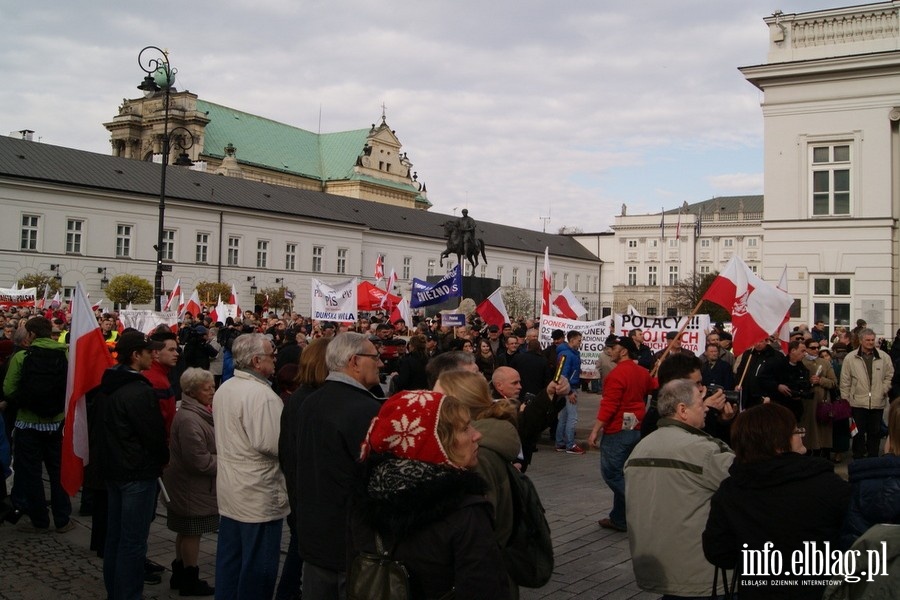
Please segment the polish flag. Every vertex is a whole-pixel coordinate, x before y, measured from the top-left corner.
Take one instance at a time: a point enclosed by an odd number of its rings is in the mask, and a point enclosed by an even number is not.
[[[383,255],[379,254],[376,261],[374,277],[375,277],[376,282],[380,282],[384,278],[384,274]]]
[[[713,282],[703,298],[731,311],[733,327],[733,348],[736,356],[761,340],[779,330],[794,300],[789,294],[762,280],[750,270],[741,258],[735,255]]]
[[[235,306],[238,317],[242,314],[239,305],[238,298],[238,294],[234,284],[232,284],[231,295],[230,293],[229,303]]]
[[[114,361],[107,347],[96,318],[91,310],[81,282],[77,282],[72,302],[72,317],[69,335],[69,356],[66,391],[66,415],[63,433],[61,461],[61,485],[70,496],[75,496],[82,485],[84,465],[89,462],[89,450],[86,393],[99,385],[105,370],[113,365]]]
[[[501,328],[504,323],[509,323],[510,321],[501,293],[501,288],[499,288],[476,307],[476,311],[483,321],[489,325],[496,325]]]
[[[550,300],[552,285],[549,258],[549,247],[545,247],[545,251],[543,277],[542,292],[541,311],[541,315],[551,315],[551,305]]]
[[[224,315],[224,306],[221,299],[221,294],[217,298],[217,303],[215,307],[210,311],[210,316],[213,323],[224,320],[219,317],[220,313]]]
[[[181,294],[180,277],[176,282],[164,306],[163,311],[169,311],[173,301],[176,298],[180,298]]]
[[[200,301],[198,291],[195,289],[184,308],[183,312],[178,315],[181,317],[185,314],[191,314],[195,319],[201,314],[202,310],[201,302]]]
[[[56,310],[61,304],[61,300],[60,293],[61,292],[57,291],[54,296],[50,303],[50,307],[52,310]]]
[[[587,314],[587,310],[575,296],[567,285],[553,301],[553,306],[556,310],[557,314],[567,319],[576,320],[583,315]]]
[[[788,347],[790,340],[790,328],[789,324],[790,316],[790,310],[784,315],[784,321],[779,330],[779,339],[782,350],[786,355],[788,351]],[[787,267],[786,264],[778,284],[777,288],[787,294]]]
[[[396,323],[396,322],[401,319],[408,325],[412,323],[409,302],[406,298],[402,298],[400,302],[395,305],[392,311],[389,319],[392,324]]]
[[[270,306],[269,299],[269,295],[267,292],[264,297],[264,302],[262,306],[263,310],[268,313]]]
[[[383,308],[390,294],[393,294],[393,289],[397,279],[396,273],[392,267],[389,277],[387,281],[386,290],[387,293],[382,297],[380,305]]]
[[[50,289],[49,284],[45,284],[43,296],[38,305],[38,309],[44,309],[49,298],[50,294]]]

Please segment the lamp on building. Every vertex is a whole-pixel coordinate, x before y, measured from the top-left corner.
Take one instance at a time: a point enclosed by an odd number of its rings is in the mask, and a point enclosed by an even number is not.
[[[101,290],[105,290],[109,283],[109,279],[107,277],[107,267],[97,267],[97,273],[103,275],[100,281],[100,286]]]
[[[62,282],[62,277],[60,273],[60,264],[51,264],[50,266],[50,270],[55,272],[54,278],[57,282],[58,284]]]
[[[248,282],[252,282],[250,288],[250,292],[251,294],[254,298],[254,303],[255,301],[255,296],[257,292],[258,289],[256,285],[256,277],[254,276],[248,276],[247,279]]]
[[[281,284],[283,283],[284,279],[285,278],[276,278],[275,281],[276,285]]]
[[[177,127],[170,132],[168,128],[170,97],[177,71],[169,62],[167,51],[154,46],[147,46],[140,51],[138,57],[139,65],[146,75],[138,88],[144,92],[147,98],[162,91],[164,116],[163,120],[161,177],[158,216],[158,239],[154,248],[157,252],[154,291],[156,311],[161,309],[163,291],[162,286],[163,272],[171,269],[171,265],[163,265],[165,247],[164,238],[166,179],[166,171],[169,161],[170,146],[174,132],[180,131],[175,143],[182,151],[174,164],[181,166],[189,166],[193,164],[184,151],[193,145],[193,137],[189,131],[182,127]],[[185,142],[186,137],[190,142]]]

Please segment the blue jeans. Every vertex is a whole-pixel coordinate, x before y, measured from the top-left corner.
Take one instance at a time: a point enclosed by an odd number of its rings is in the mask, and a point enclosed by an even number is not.
[[[302,597],[308,600],[342,600],[346,598],[347,573],[335,571],[313,565],[308,562],[304,562],[303,569]]]
[[[104,552],[103,574],[108,600],[136,600],[141,599],[144,581],[144,565],[147,549],[147,543],[151,522],[153,518],[158,487],[157,480],[120,482],[107,481],[108,513],[108,528]]]
[[[55,527],[63,527],[69,522],[71,513],[71,502],[69,496],[62,488],[60,478],[62,428],[61,424],[56,431],[47,432],[30,429],[15,429],[14,464],[15,471],[14,488],[12,495],[15,506],[27,514],[35,527],[48,528],[50,523],[42,477],[42,464],[46,467],[50,482],[51,506]]]
[[[604,480],[613,493],[613,508],[609,515],[610,521],[621,527],[626,527],[625,490],[624,465],[634,448],[640,440],[640,430],[624,430],[617,433],[609,434],[603,434],[600,444],[600,451],[601,455],[600,464],[601,474]]]
[[[246,598],[272,599],[278,575],[283,519],[260,523],[243,523],[221,515],[219,529],[216,562],[215,600]]]
[[[578,419],[577,404],[569,402],[567,398],[565,404],[558,414],[558,421],[556,433],[556,447],[570,448],[576,445],[575,434],[575,430]]]

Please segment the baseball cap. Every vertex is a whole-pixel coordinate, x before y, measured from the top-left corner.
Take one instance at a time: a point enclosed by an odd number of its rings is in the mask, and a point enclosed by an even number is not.
[[[135,331],[129,331],[121,334],[118,339],[116,346],[116,352],[120,355],[129,356],[136,351],[141,351],[145,349],[152,350],[159,350],[166,346],[163,342],[153,341],[145,334]]]
[[[616,336],[614,343],[614,345],[619,345],[625,348],[630,352],[637,352],[637,348],[633,339],[629,336],[625,335],[623,336]]]

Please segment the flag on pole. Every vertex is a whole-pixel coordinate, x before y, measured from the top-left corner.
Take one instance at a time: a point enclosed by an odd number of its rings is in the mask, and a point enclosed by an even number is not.
[[[382,297],[380,305],[383,308],[389,295],[393,294],[393,289],[395,284],[397,280],[397,277],[394,269],[392,268],[389,275],[386,286],[386,294]]]
[[[700,237],[702,230],[702,207],[696,216],[695,227],[695,237],[698,238]]]
[[[50,308],[53,310],[58,309],[61,304],[61,300],[60,293],[61,292],[57,291],[54,296],[50,303]]]
[[[163,311],[169,311],[172,305],[172,303],[176,298],[180,298],[181,294],[180,277],[176,281],[175,285],[170,293],[164,306]]]
[[[665,240],[665,222],[664,218],[665,214],[664,212],[664,208],[661,208],[661,213],[660,232],[660,236],[662,240]]]
[[[198,291],[195,289],[184,307],[184,311],[180,316],[184,314],[191,314],[195,318],[199,317],[202,311],[201,300],[200,302]]]
[[[69,356],[66,391],[66,415],[63,433],[61,461],[61,485],[70,496],[75,496],[82,485],[84,465],[89,461],[89,446],[86,402],[85,397],[86,393],[100,384],[104,371],[114,363],[96,319],[89,306],[82,282],[77,282],[73,300],[71,325],[69,335]]]
[[[505,323],[509,323],[510,321],[504,302],[502,298],[501,288],[499,288],[476,307],[476,311],[483,321],[489,325],[496,325],[501,328]]]
[[[675,238],[676,240],[680,240],[680,226],[682,214],[682,210],[680,207],[678,214],[678,216],[676,226],[676,233]]]
[[[790,341],[790,328],[789,324],[790,316],[790,310],[784,315],[784,320],[779,330],[779,337],[781,348],[785,355],[787,354]],[[787,265],[785,265],[783,272],[778,283],[777,288],[787,294]]]
[[[231,295],[230,293],[229,304],[235,305],[238,318],[242,315],[239,305],[238,294],[234,284],[232,284]]]
[[[412,323],[410,309],[410,303],[408,299],[402,298],[400,302],[395,305],[392,311],[389,319],[392,324],[396,323],[397,321],[401,319],[408,324]]]
[[[541,315],[551,315],[551,307],[550,298],[552,287],[551,275],[549,259],[549,246],[545,247],[544,266],[542,282],[542,286]]]
[[[50,293],[50,288],[49,284],[45,284],[44,293],[43,291],[43,296],[39,304],[38,308],[43,309],[45,308],[46,304],[49,299]]]
[[[587,310],[575,296],[567,285],[553,301],[553,306],[556,310],[557,314],[567,319],[576,320],[583,315],[587,314]]]
[[[383,255],[379,254],[376,260],[375,271],[374,275],[376,282],[380,282],[384,278],[384,274]]]
[[[262,307],[265,312],[268,312],[270,307],[269,296],[267,292],[264,297],[264,302],[262,306]]]
[[[216,306],[212,308],[210,312],[210,316],[213,323],[218,322],[223,320],[219,315],[224,315],[224,306],[221,299],[221,295],[217,295],[217,301]]]
[[[793,299],[789,294],[762,280],[750,270],[741,258],[735,255],[712,283],[703,298],[731,311],[734,328],[733,333],[733,348],[736,356],[759,341],[764,339],[778,330],[781,326],[785,315],[793,303]]]

